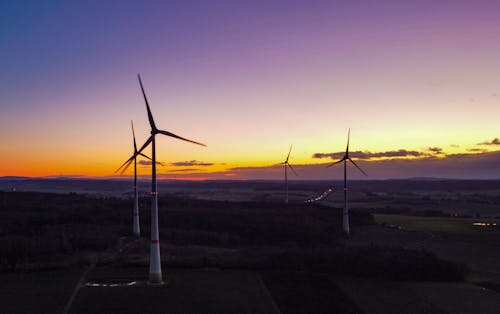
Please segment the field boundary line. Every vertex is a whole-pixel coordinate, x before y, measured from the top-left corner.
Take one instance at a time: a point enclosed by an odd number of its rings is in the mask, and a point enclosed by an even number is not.
[[[262,278],[260,273],[256,273],[259,282],[263,293],[270,301],[275,311],[275,313],[279,313],[280,314],[282,313],[271,294],[264,282]]]
[[[74,300],[85,280],[88,273],[95,267],[95,263],[92,263],[83,273],[76,285],[70,297],[63,310],[62,314],[68,314]]]

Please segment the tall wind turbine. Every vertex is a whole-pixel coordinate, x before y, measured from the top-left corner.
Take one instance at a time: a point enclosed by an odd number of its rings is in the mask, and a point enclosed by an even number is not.
[[[347,198],[347,161],[352,162],[355,167],[362,173],[366,176],[368,175],[349,157],[349,146],[350,132],[350,128],[348,131],[348,138],[346,150],[344,157],[338,161],[327,166],[328,168],[338,163],[344,162],[344,200],[343,217],[342,224],[343,230],[345,234],[349,235],[350,231],[349,224],[349,214]]]
[[[285,183],[285,203],[288,204],[289,197],[288,196],[288,178],[287,169],[290,168],[297,177],[298,175],[289,162],[288,162],[290,155],[292,147],[292,145],[291,145],[287,156],[285,161],[281,163],[280,164],[284,165]]]
[[[139,211],[138,200],[137,177],[137,156],[140,155],[150,160],[151,158],[142,153],[138,153],[137,148],[134,128],[132,120],[131,124],[133,139],[134,152],[132,157],[131,157],[114,172],[118,172],[123,168],[122,173],[127,169],[122,167],[126,166],[125,165],[129,164],[134,160],[134,195],[133,216],[133,236],[140,237]]]
[[[151,128],[151,135],[137,152],[134,156],[141,153],[149,144],[152,144],[152,189],[151,194],[152,198],[151,215],[151,236],[150,257],[149,282],[153,284],[163,284],[162,278],[159,237],[158,218],[158,199],[157,190],[156,167],[156,152],[155,137],[157,134],[161,134],[199,145],[204,146],[207,145],[184,138],[167,131],[161,130],[156,127],[143,86],[140,75],[137,75],[146,106],[149,121]],[[130,165],[131,161],[129,161],[125,168],[125,169]]]

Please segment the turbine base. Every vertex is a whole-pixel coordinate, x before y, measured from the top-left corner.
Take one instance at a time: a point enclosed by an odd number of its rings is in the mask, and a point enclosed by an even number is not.
[[[162,279],[162,274],[160,273],[151,273],[150,272],[149,277],[148,285],[152,285],[157,286],[164,285],[165,283]]]

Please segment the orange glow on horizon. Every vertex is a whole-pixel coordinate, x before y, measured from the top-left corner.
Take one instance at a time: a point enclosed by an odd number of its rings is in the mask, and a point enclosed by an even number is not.
[[[161,177],[163,178],[158,178],[158,181],[167,181],[171,180],[178,181],[204,181],[209,179],[205,177],[175,177],[169,178]]]
[[[129,167],[123,175],[116,174],[115,171],[126,158],[128,151],[112,154],[114,155],[101,153],[94,156],[87,151],[77,159],[77,153],[73,153],[71,158],[52,157],[50,151],[39,154],[36,159],[32,159],[32,155],[21,155],[16,158],[6,159],[0,166],[0,176],[18,176],[37,177],[58,176],[92,178],[127,178],[133,174],[133,166]],[[167,160],[163,158],[159,159],[166,165],[157,167],[158,176],[168,180],[204,180],[218,178],[244,178],[241,174],[241,169],[260,169],[268,172],[278,166],[284,156],[280,149],[281,155],[277,153],[271,153],[267,156],[263,153],[250,154],[244,159],[233,159],[229,161],[220,160],[212,156],[205,158],[199,154],[195,158],[178,157],[172,156]],[[445,159],[448,155],[461,154],[473,156],[477,154],[496,151],[494,146],[460,145],[460,147],[443,147],[442,151],[432,153],[429,148],[417,149],[407,149],[424,154],[420,156],[405,156],[358,158],[351,156],[355,161],[370,162],[375,162],[387,160],[418,160],[432,157],[441,160]],[[324,154],[337,153],[342,150],[336,149],[320,149],[310,148],[306,151],[299,147],[294,146],[295,155],[292,151],[291,160],[292,166],[305,166],[331,163],[336,160],[328,158],[312,158],[313,153],[322,151]],[[138,173],[140,177],[146,177],[150,175],[151,168],[147,165],[138,165]],[[376,154],[382,151],[357,149],[358,144],[352,148],[356,151],[367,152]],[[184,161],[194,161],[194,165],[178,166],[173,164]]]

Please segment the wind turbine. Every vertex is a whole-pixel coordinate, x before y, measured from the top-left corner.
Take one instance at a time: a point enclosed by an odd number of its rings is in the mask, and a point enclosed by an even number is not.
[[[134,195],[133,216],[133,236],[140,237],[139,211],[138,200],[137,177],[137,156],[140,155],[150,160],[151,158],[142,153],[138,153],[137,148],[134,128],[132,120],[131,124],[133,139],[134,153],[132,157],[131,157],[114,172],[118,172],[123,168],[122,173],[127,169],[122,167],[126,165],[134,161]]]
[[[156,152],[155,137],[157,134],[161,134],[199,145],[204,146],[207,145],[184,138],[167,131],[161,130],[156,127],[143,86],[139,73],[138,78],[139,82],[146,106],[149,121],[151,128],[151,135],[142,146],[134,155],[140,154],[149,144],[152,144],[152,189],[151,194],[152,198],[151,215],[151,238],[150,255],[149,282],[152,284],[163,284],[162,278],[159,237],[158,218],[158,200],[157,189],[156,166]],[[125,169],[130,165],[131,161],[130,161],[125,165]]]
[[[284,165],[285,183],[285,192],[286,190],[285,199],[285,203],[288,204],[288,178],[287,169],[290,168],[297,177],[298,175],[289,162],[288,162],[290,155],[292,147],[292,145],[291,145],[287,156],[285,161],[281,163],[280,164]]]
[[[344,203],[343,214],[342,227],[345,234],[349,235],[350,231],[349,224],[349,214],[347,198],[347,162],[348,160],[353,163],[354,166],[362,173],[366,176],[368,175],[349,157],[349,146],[350,132],[350,128],[348,131],[348,138],[346,150],[344,157],[338,161],[327,166],[328,168],[338,163],[344,162]]]

